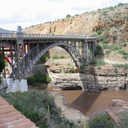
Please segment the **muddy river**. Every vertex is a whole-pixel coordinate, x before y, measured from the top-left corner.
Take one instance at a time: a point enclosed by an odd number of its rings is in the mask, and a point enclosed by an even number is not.
[[[112,104],[112,99],[121,99],[127,101],[128,99],[128,91],[105,91],[98,93],[88,93],[77,90],[71,91],[65,90],[67,91],[59,91],[60,94],[64,95],[66,101],[70,106],[79,110],[85,115],[88,116],[90,116],[99,112],[103,112],[108,106]]]

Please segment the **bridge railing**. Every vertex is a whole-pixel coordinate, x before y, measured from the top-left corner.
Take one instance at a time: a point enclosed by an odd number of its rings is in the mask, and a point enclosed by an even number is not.
[[[0,33],[0,38],[16,38],[16,33]]]
[[[17,33],[0,33],[0,39],[12,39],[17,40],[19,37],[21,40],[28,39],[26,40],[33,39],[50,39],[54,40],[54,39],[69,40],[80,40],[78,41],[83,40],[98,40],[98,38],[96,37],[90,37],[83,35],[59,35],[45,34],[31,34]]]
[[[73,39],[78,38],[84,39],[85,37],[86,39],[89,38],[94,39],[92,38],[96,39],[96,37],[90,37],[83,35],[60,35],[46,34],[31,34],[17,33],[0,33],[0,38],[15,38],[15,39],[19,37],[24,39],[25,38],[75,38]]]
[[[21,35],[21,37],[26,38],[61,38],[65,39],[66,38],[71,38],[74,39],[72,38],[77,39],[91,39],[89,38],[94,39],[98,39],[95,37],[91,37],[83,35],[60,35],[46,34],[25,34]]]

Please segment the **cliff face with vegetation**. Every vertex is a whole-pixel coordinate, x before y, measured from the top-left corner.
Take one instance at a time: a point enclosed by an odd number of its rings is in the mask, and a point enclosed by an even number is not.
[[[89,35],[99,35],[104,37],[104,42],[116,43],[117,42],[119,43],[128,41],[128,14],[128,5],[126,4],[119,4],[118,6],[106,8],[107,9],[100,9],[96,11],[88,12],[78,15],[72,17],[68,17],[64,19],[56,21],[46,23],[33,26],[25,29],[26,32],[28,33],[32,33],[51,34],[59,35],[62,34],[70,34]]]
[[[32,26],[23,30],[27,33],[49,34],[55,35],[70,34],[96,36],[100,37],[103,39],[102,40],[99,44],[100,46],[103,50],[104,55],[104,59],[105,63],[114,64],[122,64],[127,63],[128,57],[128,51],[127,53],[128,47],[128,4],[119,4],[118,6],[112,7],[96,10],[98,11],[87,12],[80,15],[73,16],[69,16],[69,15],[65,18],[60,20],[46,23]]]

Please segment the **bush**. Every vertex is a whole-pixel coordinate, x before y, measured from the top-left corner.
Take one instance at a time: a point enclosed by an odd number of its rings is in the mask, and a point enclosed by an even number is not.
[[[48,61],[48,54],[44,54],[46,55],[41,56],[40,61],[39,59],[38,63],[46,63],[44,62]]]
[[[10,104],[15,105],[13,106],[28,118],[34,122],[37,123],[35,124],[41,128],[54,128],[79,128],[70,121],[61,116],[61,112],[59,108],[56,107],[54,100],[52,96],[49,96],[47,91],[30,91],[28,92],[21,93],[19,92],[15,93],[11,93],[5,94],[6,93],[1,94]]]
[[[39,62],[41,63],[45,63],[48,59],[48,57],[47,56],[43,56],[41,57]]]
[[[114,64],[114,66],[113,64],[114,68],[123,68],[126,72],[128,69],[128,64]]]
[[[117,44],[115,44],[111,46],[111,50],[116,51],[120,50],[121,46]]]
[[[128,60],[128,55],[124,55],[123,58],[126,60]]]
[[[34,76],[27,78],[27,80],[28,84],[32,86],[39,86],[43,83],[48,84],[51,80],[51,79],[48,75],[48,74],[41,72],[36,73]]]
[[[67,13],[66,18],[70,18],[71,16],[72,15],[68,14]]]
[[[0,54],[0,75],[5,67],[5,63],[4,58],[2,54]],[[0,78],[0,84],[1,82],[1,76]]]
[[[114,123],[112,119],[108,118],[110,117],[105,114],[101,114],[101,115],[96,116],[93,120],[89,121],[88,126],[90,128],[116,128]]]
[[[121,49],[117,51],[119,52],[117,53],[124,55],[125,55],[125,51]]]
[[[98,30],[97,33],[99,35],[103,34],[102,33],[102,31]]]
[[[67,57],[65,56],[60,56],[54,55],[53,57],[52,55],[52,59],[63,59]]]
[[[95,53],[95,56],[104,56],[103,50],[101,46],[97,45],[95,51],[94,55]]]
[[[104,49],[111,49],[111,46],[102,42],[101,41],[100,46]]]
[[[5,63],[3,55],[0,54],[0,75],[1,73],[5,67]]]
[[[106,38],[104,38],[103,40],[103,44],[104,42],[105,44],[109,42],[110,41]]]
[[[121,49],[121,50],[118,51],[118,53],[124,55],[128,55],[128,53]]]
[[[103,59],[97,59],[95,60],[94,61],[94,65],[96,65],[98,67],[106,64]]]
[[[127,60],[128,60],[128,52],[126,52],[123,50],[119,50],[118,53],[123,55],[123,58]]]
[[[128,126],[128,112],[121,112],[120,115],[120,119],[119,123],[121,128],[127,128]]]

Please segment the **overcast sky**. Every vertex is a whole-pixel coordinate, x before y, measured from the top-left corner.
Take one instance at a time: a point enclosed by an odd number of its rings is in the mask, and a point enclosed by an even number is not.
[[[101,8],[117,5],[119,3],[128,3],[128,0],[1,0],[0,13],[0,27],[7,29],[9,29],[16,30],[17,26],[27,27],[33,25],[34,25],[48,21],[53,20],[55,20],[63,18],[68,14],[72,15],[79,14],[80,14],[87,11],[95,10]]]

